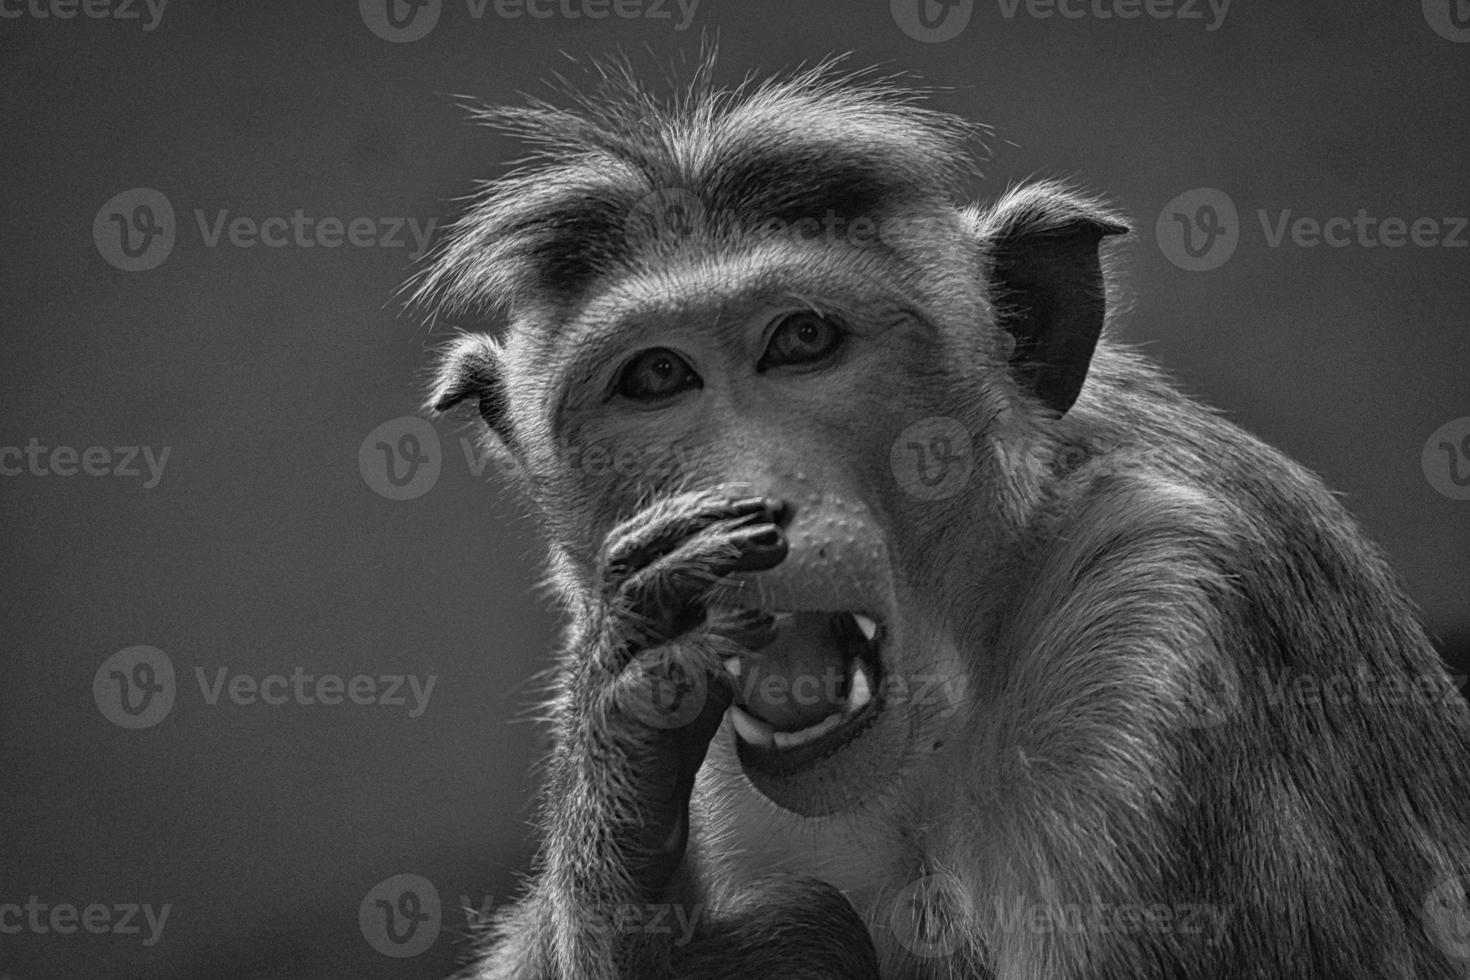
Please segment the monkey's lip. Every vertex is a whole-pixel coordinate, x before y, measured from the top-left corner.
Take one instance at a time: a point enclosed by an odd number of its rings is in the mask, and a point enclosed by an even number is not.
[[[872,723],[881,709],[882,649],[883,632],[873,618],[861,612],[778,612],[777,617],[778,640],[760,654],[725,660],[736,687],[736,702],[730,710],[742,765],[780,775],[790,775],[836,753]]]

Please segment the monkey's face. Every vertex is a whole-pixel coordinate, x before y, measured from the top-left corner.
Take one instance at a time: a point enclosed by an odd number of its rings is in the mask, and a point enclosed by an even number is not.
[[[791,506],[787,558],[775,568],[719,585],[712,619],[734,606],[758,606],[778,614],[774,640],[727,651],[738,694],[727,734],[716,739],[707,772],[740,773],[778,805],[805,815],[841,811],[901,798],[916,755],[938,750],[947,727],[963,724],[970,687],[986,690],[984,650],[957,652],[952,636],[984,634],[976,611],[993,599],[954,588],[995,574],[992,561],[1040,486],[1045,425],[1077,399],[1106,308],[1097,243],[1124,228],[1090,203],[1049,184],[1020,189],[988,211],[956,208],[951,192],[967,158],[953,123],[880,95],[831,100],[798,98],[772,113],[764,96],[707,114],[647,121],[645,103],[584,119],[551,110],[511,111],[506,124],[550,146],[548,166],[506,179],[462,221],[428,272],[421,292],[445,297],[449,310],[489,309],[510,321],[504,343],[479,334],[462,338],[447,353],[431,403],[440,411],[472,398],[547,522],[559,584],[579,611],[601,596],[600,556],[611,529],[663,497],[694,488],[779,499]],[[692,207],[693,221],[666,221],[666,205]]]
[[[1015,192],[988,212],[906,204],[900,215],[923,214],[922,235],[896,235],[864,247],[845,242],[683,240],[626,257],[573,292],[520,306],[504,344],[481,335],[462,337],[445,359],[431,404],[441,410],[472,397],[547,523],[558,579],[575,609],[600,594],[600,555],[611,529],[661,498],[694,488],[778,499],[790,506],[787,558],[770,570],[720,582],[710,617],[716,621],[732,607],[757,606],[778,614],[772,642],[723,650],[738,693],[726,734],[715,739],[706,771],[732,789],[738,774],[781,807],[807,816],[890,805],[914,788],[919,759],[938,751],[992,688],[996,669],[972,640],[985,634],[1004,590],[996,557],[1010,551],[1055,449],[1048,431],[1079,395],[1106,308],[1097,243],[1124,228],[1088,202],[1044,184]],[[997,582],[979,594],[955,583]],[[954,637],[970,636],[961,656]]]
[[[958,666],[942,652],[943,614],[923,597],[936,592],[937,548],[962,547],[949,514],[967,499],[927,500],[905,487],[910,462],[898,436],[916,421],[942,414],[971,429],[987,395],[971,364],[982,335],[970,324],[972,344],[955,349],[899,276],[892,258],[776,251],[661,265],[656,273],[629,276],[590,300],[556,331],[513,334],[503,355],[518,434],[533,415],[537,450],[524,453],[530,491],[548,517],[561,552],[590,588],[602,543],[613,526],[659,497],[689,489],[728,488],[732,496],[761,495],[790,505],[789,557],[773,570],[741,576],[719,589],[711,623],[733,607],[754,606],[776,613],[776,639],[755,652],[733,645],[720,649],[737,691],[729,728],[712,751],[730,753],[754,787],[786,809],[810,815],[846,809],[874,799],[874,787],[891,786],[914,752],[957,708]],[[957,379],[968,372],[967,393],[956,398]]]

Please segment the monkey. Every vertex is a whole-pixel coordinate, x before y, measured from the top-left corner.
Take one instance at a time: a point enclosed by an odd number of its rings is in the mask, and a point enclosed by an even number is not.
[[[549,734],[536,861],[520,898],[501,912],[466,976],[494,980],[973,978],[1444,978],[1470,976],[1464,877],[1470,870],[1470,714],[1385,558],[1317,476],[1190,396],[1116,333],[1126,299],[1117,262],[1132,233],[1123,215],[1068,183],[1034,179],[975,203],[987,131],[934,108],[924,88],[831,63],[721,88],[707,60],[669,94],[654,91],[623,61],[600,65],[591,86],[475,113],[532,154],[474,199],[409,286],[411,304],[458,329],[437,357],[426,410],[465,413],[542,523],[554,591],[565,621],[545,706]]]

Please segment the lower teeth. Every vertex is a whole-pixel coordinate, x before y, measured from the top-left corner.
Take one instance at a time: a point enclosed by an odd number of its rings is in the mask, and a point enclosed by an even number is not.
[[[788,749],[812,742],[836,728],[847,718],[855,714],[872,701],[871,681],[866,667],[859,661],[854,661],[850,674],[848,698],[842,710],[828,715],[814,725],[794,732],[777,731],[768,723],[752,715],[737,705],[729,708],[737,735],[748,744],[764,748]]]

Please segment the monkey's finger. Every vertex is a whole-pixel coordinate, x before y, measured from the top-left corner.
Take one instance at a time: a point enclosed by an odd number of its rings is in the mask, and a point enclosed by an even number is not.
[[[613,645],[621,654],[613,669],[621,670],[628,661],[647,650],[676,641],[701,625],[707,616],[705,598],[709,585],[704,576],[688,569],[663,569],[657,566],[637,574],[626,583],[619,596],[623,611],[621,631],[624,642]]]
[[[654,505],[613,531],[607,551],[607,576],[615,579],[636,571],[669,554],[693,537],[714,525],[723,522],[779,525],[788,518],[790,507],[783,501],[757,496],[729,500],[701,492],[695,495],[682,496]]]
[[[671,553],[625,579],[611,597],[618,612],[614,622],[617,635],[608,648],[614,658],[607,666],[617,672],[634,656],[659,645],[676,641],[706,621],[708,598],[722,577],[735,572],[758,571],[773,567],[785,559],[790,548],[783,531],[772,524],[742,526],[699,535]]]
[[[734,689],[726,672],[690,650],[669,646],[644,652],[627,665],[612,687],[613,702],[621,715],[635,720],[654,737],[651,746],[656,758],[650,760],[650,773],[659,771],[670,777],[691,778],[702,760],[704,747],[719,725],[724,712],[734,700]],[[685,743],[697,744],[697,750],[686,747]]]
[[[786,558],[790,546],[783,531],[773,524],[758,524],[701,534],[627,579],[618,592],[621,605],[634,617],[641,648],[678,639],[703,622],[706,612],[704,601],[721,577],[737,572],[758,571],[773,567]]]
[[[753,496],[736,499],[725,498],[712,491],[697,491],[660,501],[640,512],[614,530],[609,552],[614,558],[646,563],[673,549],[693,535],[720,521],[770,517],[775,511],[775,505],[763,497]]]
[[[731,551],[724,554],[717,554],[711,564],[710,572],[717,576],[741,572],[763,571],[779,565],[789,554],[789,542],[783,530],[774,523],[763,523],[739,527],[726,535],[724,539]]]
[[[703,764],[711,740],[735,694],[721,669],[712,673],[698,668],[694,662],[676,660],[662,662],[682,664],[689,677],[703,678],[704,685],[688,691],[683,711],[677,717],[666,712],[659,715],[660,725],[650,726],[637,757],[635,798],[631,807],[640,817],[628,835],[628,873],[650,896],[657,896],[682,861],[687,842],[689,804],[697,773]],[[635,671],[644,664],[633,665]]]

